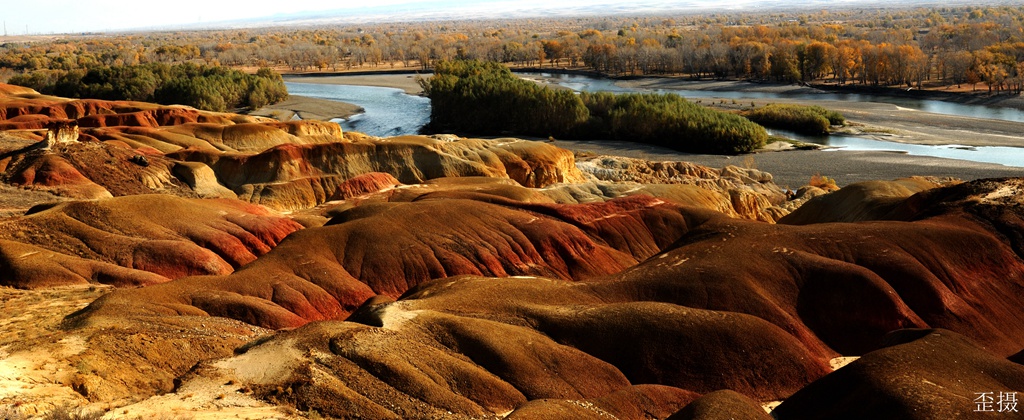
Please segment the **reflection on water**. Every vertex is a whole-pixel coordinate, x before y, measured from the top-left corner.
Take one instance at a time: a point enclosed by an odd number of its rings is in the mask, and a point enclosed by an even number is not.
[[[285,84],[290,94],[351,103],[364,108],[365,112],[337,122],[347,131],[358,131],[369,135],[384,137],[419,133],[420,128],[430,121],[430,100],[424,97],[409,95],[398,89],[378,87],[302,83],[286,82]]]
[[[837,148],[829,150],[888,151],[904,152],[913,155],[928,156],[999,164],[1017,167],[1024,167],[1024,149],[1013,147],[980,147],[956,145],[944,145],[934,146],[900,143],[854,136],[841,135],[809,136],[783,130],[768,129],[769,134],[790,138],[805,142],[824,145]]]

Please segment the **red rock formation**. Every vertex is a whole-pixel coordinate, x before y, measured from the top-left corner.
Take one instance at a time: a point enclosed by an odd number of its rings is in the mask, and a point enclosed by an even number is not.
[[[0,178],[11,184],[47,191],[71,198],[88,199],[136,194],[167,193],[194,198],[194,193],[171,174],[172,162],[161,156],[147,156],[145,165],[140,164],[137,160],[141,152],[113,145],[94,143],[75,142],[61,145],[49,151],[32,150],[12,156]]]
[[[688,231],[671,249],[620,275],[574,283],[535,278],[458,277],[425,282],[404,293],[399,301],[373,300],[352,315],[350,322],[315,323],[250,348],[245,354],[207,366],[249,384],[264,398],[337,415],[405,416],[412,412],[478,416],[515,410],[517,416],[556,415],[589,416],[613,411],[630,418],[629,409],[606,402],[629,402],[665,414],[692,398],[692,393],[728,388],[760,400],[784,398],[827,373],[826,361],[835,354],[832,349],[854,352],[884,347],[884,333],[902,325],[948,325],[980,338],[999,353],[1019,344],[1020,294],[1020,258],[979,217],[966,218],[964,210],[1010,223],[1020,209],[1008,204],[1017,183],[1006,181],[972,183],[919,195],[904,204],[925,219],[902,222],[781,226],[709,216],[684,218]],[[929,384],[911,376],[905,387],[890,388],[886,379],[918,371],[913,363],[932,363],[926,355],[947,354],[924,372],[966,360],[965,372],[1012,372],[1013,363],[957,345],[928,346],[899,356],[910,365],[894,368],[871,360],[889,349],[867,354],[863,359],[872,374],[857,387],[888,395],[881,406],[863,404],[864,415],[872,418],[888,409],[911,410],[918,407],[901,396],[933,395]],[[844,398],[859,398],[846,384],[787,401],[795,419],[822,409],[849,410]],[[182,290],[194,289],[203,283],[189,279],[139,290],[112,294],[91,306],[92,316],[147,312],[107,306],[136,293],[188,282]],[[532,206],[584,226],[616,219],[604,217],[598,207]],[[245,303],[233,293],[209,291],[211,297],[229,304],[247,320],[257,316],[280,316],[276,306]],[[244,373],[243,365],[269,365],[282,355],[306,355],[272,375]],[[749,403],[702,401],[681,415],[700,416],[702,405],[749,411]],[[999,387],[982,373],[967,375],[971,386]],[[339,227],[363,219],[357,207],[339,220]],[[667,386],[637,393],[638,382]],[[157,296],[136,294],[134,301],[153,301]],[[927,413],[949,413],[947,404]]]
[[[400,302],[369,304],[352,318],[361,323],[332,321],[313,323],[254,345],[236,357],[208,363],[197,369],[203,376],[239,380],[267,400],[298,405],[334,416],[408,417],[450,412],[454,416],[484,416],[513,411],[518,418],[539,415],[608,413],[625,418],[666,417],[697,397],[688,387],[703,388],[730,381],[745,391],[772,397],[791,391],[824,374],[827,368],[811,360],[792,337],[752,317],[706,311],[694,311],[665,304],[605,304],[584,284],[535,279],[496,279],[465,277],[426,283]],[[659,373],[659,379],[677,386],[655,385],[641,378],[646,373]],[[714,355],[690,343],[730,343],[717,348]],[[247,366],[280,366],[257,372]],[[493,293],[499,290],[510,292],[504,296]]]
[[[135,287],[167,282],[168,278],[158,274],[123,267],[110,263],[86,259],[49,250],[42,247],[0,238],[0,286],[28,289],[94,283],[109,284],[120,287]]]
[[[577,184],[586,181],[571,152],[543,143],[508,138],[491,140],[467,139],[451,136],[409,136],[381,139],[353,133],[343,137],[339,124],[313,121],[272,122],[261,118],[207,112],[185,107],[118,101],[76,100],[44,96],[12,88],[7,96],[0,95],[0,128],[39,129],[55,119],[69,119],[81,126],[80,141],[101,142],[92,149],[117,148],[120,152],[73,148],[76,156],[62,155],[80,173],[115,196],[160,191],[186,196],[235,197],[281,210],[297,210],[315,207],[330,199],[347,180],[372,172],[387,173],[404,184],[418,184],[437,178],[475,176],[510,179],[525,187],[547,187],[561,183]],[[785,198],[780,189],[772,184],[770,175],[755,170],[727,168],[720,171],[680,162],[653,162],[607,157],[583,162],[581,167],[603,180],[626,180],[694,185],[690,190],[649,186],[624,189],[645,188],[644,194],[668,194],[732,214],[770,222],[785,212],[772,207]],[[143,171],[127,169],[117,163],[142,154],[154,165]],[[600,191],[593,199],[605,199],[617,196],[603,193],[615,187],[601,186],[582,187],[567,193],[574,198],[593,193],[584,189]],[[171,170],[177,167],[187,189],[174,179]],[[181,164],[204,164],[214,172],[211,178],[204,167]],[[113,166],[115,175],[98,169]],[[70,192],[63,193],[75,197],[87,197]]]
[[[860,354],[878,347],[885,333],[902,327],[945,327],[963,333],[1005,355],[1017,350],[1024,335],[1024,326],[1011,320],[1024,318],[1024,302],[1019,291],[1024,285],[1024,263],[1003,237],[1022,230],[994,230],[969,218],[951,216],[910,222],[881,222],[850,224],[825,224],[796,227],[719,219],[701,226],[678,243],[676,247],[620,275],[622,289],[640,300],[666,301],[692,307],[748,313],[769,321],[798,336],[808,347],[821,349],[823,344],[843,354]],[[635,285],[643,279],[644,288]]]
[[[390,174],[375,172],[354,177],[342,183],[328,199],[328,201],[341,200],[345,200],[367,194],[381,191],[402,184]]]
[[[0,130],[36,130],[45,128],[49,122],[53,120],[50,116],[37,114],[32,114],[30,115],[21,115],[4,120],[0,120]]]
[[[9,279],[3,284],[21,287],[40,287],[84,281],[119,284],[149,284],[189,275],[226,274],[268,252],[289,234],[301,228],[299,224],[285,218],[273,215],[262,208],[233,200],[211,200],[185,199],[164,195],[146,195],[85,202],[69,202],[38,210],[26,216],[0,222],[0,238],[19,242],[24,245],[7,244],[7,267],[22,273],[16,278]],[[41,258],[26,260],[12,256],[24,247],[45,249],[58,257],[48,264]],[[70,273],[52,277],[45,274],[66,271]],[[119,271],[107,265],[125,267]],[[25,251],[26,256],[40,251]]]
[[[74,198],[91,199],[111,197],[111,193],[102,186],[97,184],[85,176],[73,165],[59,155],[43,153],[34,153],[23,160],[19,159],[9,166],[6,175],[6,182],[15,186],[22,186],[50,192],[56,195]]]
[[[756,170],[727,166],[719,170],[685,162],[659,162],[615,156],[598,156],[582,159],[579,164],[581,170],[603,181],[626,182],[637,182],[645,184],[676,184],[696,186],[703,190],[716,193],[720,196],[716,201],[722,201],[726,204],[719,211],[749,219],[773,222],[790,211],[779,206],[787,200],[785,192],[773,182],[771,174]]]
[[[643,196],[587,205],[527,205],[492,196],[486,200],[425,199],[412,203],[393,203],[359,206],[334,218],[329,226],[295,233],[268,254],[227,277],[185,279],[165,286],[113,293],[95,304],[95,310],[106,313],[205,314],[226,316],[273,328],[300,325],[312,320],[343,318],[374,294],[398,297],[411,287],[434,278],[465,274],[500,276],[539,275],[570,280],[613,274],[652,254],[678,238],[689,224],[676,206]]]

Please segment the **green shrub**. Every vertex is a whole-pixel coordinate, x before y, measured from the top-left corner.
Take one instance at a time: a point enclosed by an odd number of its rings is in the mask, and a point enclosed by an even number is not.
[[[512,133],[531,136],[588,139],[600,138],[633,141],[659,145],[687,152],[735,154],[752,151],[765,143],[768,135],[763,128],[740,116],[719,112],[693,104],[676,95],[588,93],[577,94],[568,90],[553,90],[514,76],[508,68],[497,63],[474,61],[450,61],[436,64],[433,78],[419,81],[425,93],[432,101],[430,130],[457,130],[480,134],[497,134]]]
[[[769,127],[784,129],[801,133],[819,135],[828,133],[832,125],[845,125],[845,119],[840,113],[817,106],[811,106],[784,104],[771,104],[758,109],[748,111],[744,116],[757,123]]]
[[[113,100],[128,100],[187,105],[206,110],[219,111],[247,107],[254,109],[286,99],[288,95],[282,77],[271,69],[261,69],[254,75],[227,68],[184,63],[171,66],[160,63],[131,66],[96,67],[85,70],[41,70],[12,77],[10,83],[32,88],[42,93],[65,97]]]
[[[476,61],[452,61],[439,63],[435,67],[435,77],[420,81],[425,94],[430,97],[432,109],[431,127],[436,129],[449,128],[481,134],[500,134],[506,132],[545,137],[566,131],[586,121],[587,110],[573,92],[566,90],[555,91],[515,77],[507,68],[497,63],[488,63]]]

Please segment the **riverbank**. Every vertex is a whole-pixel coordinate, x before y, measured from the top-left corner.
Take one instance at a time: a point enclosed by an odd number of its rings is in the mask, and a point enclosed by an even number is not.
[[[929,176],[967,180],[985,178],[1018,177],[1024,175],[1024,168],[1009,167],[1001,165],[904,154],[895,152],[873,151],[809,150],[794,150],[783,152],[772,152],[735,156],[688,154],[657,146],[619,141],[578,141],[556,140],[553,145],[579,153],[623,156],[658,161],[685,161],[716,168],[732,165],[744,167],[752,167],[772,174],[776,183],[781,186],[795,189],[808,184],[812,175],[819,174],[835,179],[840,186],[868,180],[889,180],[914,176]]]
[[[270,105],[248,113],[250,115],[273,118],[282,121],[289,121],[299,119],[329,121],[333,119],[344,119],[364,112],[364,108],[348,103],[298,95],[290,95],[285,101]]]
[[[848,120],[848,126],[837,131],[837,134],[853,135],[895,142],[926,145],[946,145],[1024,147],[1024,123],[1019,122],[939,114],[915,110],[880,102],[774,98],[770,99],[726,98],[716,97],[715,92],[767,93],[793,95],[810,95],[830,93],[812,87],[796,85],[765,84],[740,81],[694,81],[670,78],[642,78],[615,82],[618,86],[635,89],[700,91],[708,93],[706,98],[695,100],[724,110],[741,111],[774,103],[795,103],[822,106],[842,113]],[[982,105],[1015,107],[1022,101],[1019,97],[1006,95],[1005,97],[991,99]],[[964,98],[963,103],[971,103]]]
[[[344,85],[354,85],[384,87],[401,89],[411,95],[418,95],[423,92],[417,81],[418,74],[410,73],[384,73],[376,74],[360,73],[349,75],[330,75],[326,76],[316,75],[283,75],[284,82],[329,84]]]

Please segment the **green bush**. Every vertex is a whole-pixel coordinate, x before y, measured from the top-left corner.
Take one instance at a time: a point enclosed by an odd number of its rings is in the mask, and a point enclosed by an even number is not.
[[[128,100],[187,105],[206,110],[219,111],[247,107],[254,109],[286,99],[288,95],[282,77],[271,69],[261,69],[254,75],[227,68],[184,63],[171,66],[160,63],[132,66],[97,67],[86,70],[42,70],[13,76],[8,83],[29,87],[43,93],[65,97],[113,100]]]
[[[555,91],[515,77],[507,68],[497,63],[488,63],[476,61],[454,61],[438,63],[435,67],[435,77],[421,81],[425,94],[430,97],[432,109],[431,126],[435,128],[449,128],[481,134],[499,134],[507,132],[545,137],[557,133],[561,133],[586,121],[587,110],[573,92],[566,90]]]
[[[497,63],[474,61],[453,61],[437,63],[433,77],[419,82],[432,102],[430,130],[457,130],[480,134],[507,134],[582,139],[600,138],[633,141],[659,145],[687,152],[734,154],[748,152],[762,146],[768,138],[763,128],[740,116],[719,112],[693,104],[676,95],[588,93],[578,94],[568,90],[553,90],[514,76],[508,68]]]
[[[801,133],[818,135],[827,134],[833,125],[845,125],[845,119],[840,113],[817,106],[811,106],[784,104],[771,104],[764,107],[749,111],[744,115],[749,119],[764,126],[789,130]]]
[[[591,113],[591,118],[588,122],[586,138],[609,137],[613,139],[636,141],[663,146],[682,151],[698,153],[732,154],[748,152],[763,146],[767,140],[767,133],[763,128],[737,115],[720,112],[694,104],[675,94],[636,94],[584,93],[579,95]]]

